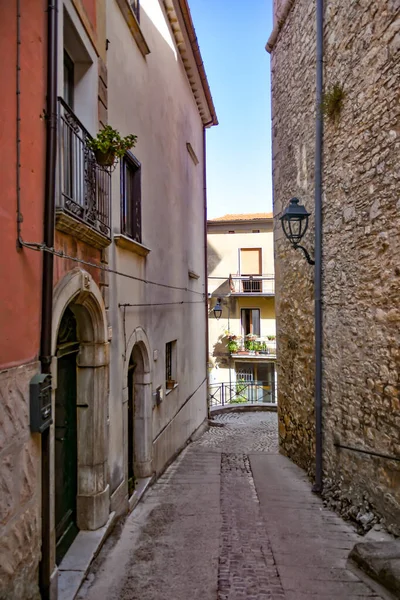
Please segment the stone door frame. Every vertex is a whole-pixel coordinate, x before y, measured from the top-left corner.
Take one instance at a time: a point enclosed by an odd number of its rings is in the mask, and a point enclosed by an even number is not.
[[[55,287],[53,302],[52,333],[52,344],[53,412],[55,408],[55,392],[57,388],[57,361],[56,354],[58,332],[62,317],[67,306],[71,308],[77,320],[78,337],[80,345],[77,360],[77,420],[78,462],[77,525],[82,530],[95,530],[103,526],[109,517],[110,503],[107,456],[108,444],[108,432],[107,421],[108,415],[109,349],[107,320],[104,304],[100,290],[90,274],[83,269],[77,268],[67,273]],[[51,511],[52,551],[55,553],[54,492],[54,424],[51,436]],[[52,557],[54,565],[56,554]]]
[[[123,379],[125,386],[123,390],[123,401],[126,406],[124,412],[126,420],[128,413],[127,407],[129,390],[128,389],[128,369],[130,357],[134,354],[137,365],[133,374],[134,404],[134,424],[133,428],[134,448],[134,474],[139,478],[151,477],[153,473],[153,462],[152,391],[149,343],[145,332],[142,327],[137,327],[132,333],[128,341],[123,373]],[[128,426],[124,427],[125,435],[125,476],[128,480]]]

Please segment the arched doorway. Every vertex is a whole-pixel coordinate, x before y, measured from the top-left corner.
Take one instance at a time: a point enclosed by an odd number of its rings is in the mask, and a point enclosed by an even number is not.
[[[51,550],[51,561],[59,563],[60,558],[70,544],[75,530],[95,530],[106,524],[110,511],[110,495],[108,477],[108,391],[109,347],[106,312],[100,290],[90,274],[80,268],[66,273],[54,289],[52,340],[53,403],[55,419],[53,428],[54,440],[52,447],[52,538],[58,540]]]
[[[134,492],[136,479],[152,476],[152,402],[148,355],[146,345],[141,341],[136,341],[131,352],[127,372],[127,387],[128,391],[127,414],[127,434],[126,438],[127,448],[127,472],[129,497]]]
[[[57,359],[57,388],[55,398],[55,413],[54,417],[55,437],[55,447],[54,451],[55,465],[55,518],[56,540],[56,563],[59,564],[78,532],[76,520],[77,472],[77,411],[76,407],[77,395],[77,357],[79,350],[79,343],[77,335],[77,325],[75,317],[71,309],[67,306],[61,321],[58,334],[56,355]]]

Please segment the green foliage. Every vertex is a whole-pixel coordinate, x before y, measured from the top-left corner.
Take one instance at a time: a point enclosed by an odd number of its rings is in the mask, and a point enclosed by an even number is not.
[[[248,402],[246,396],[241,394],[246,390],[247,386],[246,384],[245,384],[243,379],[239,379],[236,383],[236,391],[235,395],[230,401],[231,404],[236,404]]]
[[[109,125],[108,125],[99,131],[96,137],[89,140],[88,143],[88,147],[94,152],[99,151],[105,154],[109,153],[113,153],[118,160],[123,157],[126,151],[130,149],[136,145],[137,139],[137,135],[130,134],[122,138],[118,131],[114,129]]]
[[[232,353],[238,352],[239,346],[238,342],[233,340],[229,340],[227,344],[228,351]]]
[[[346,94],[341,84],[337,83],[323,95],[322,107],[322,111],[324,115],[328,117],[332,121],[336,123],[339,118],[342,110],[344,98],[345,98]]]

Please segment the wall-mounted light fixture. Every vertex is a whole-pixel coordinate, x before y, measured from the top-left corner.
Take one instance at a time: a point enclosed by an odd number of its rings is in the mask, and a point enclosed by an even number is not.
[[[218,321],[221,318],[222,314],[222,304],[221,306],[222,298],[220,297],[217,298],[217,302],[215,305],[213,310],[214,316]]]
[[[314,266],[315,262],[311,258],[308,252],[300,243],[308,228],[308,222],[310,214],[300,202],[298,198],[291,198],[289,205],[284,211],[280,218],[283,230],[285,235],[295,249],[300,248],[304,253],[308,263]]]

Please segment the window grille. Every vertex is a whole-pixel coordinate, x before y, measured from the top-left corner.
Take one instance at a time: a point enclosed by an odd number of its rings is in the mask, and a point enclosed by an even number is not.
[[[172,380],[172,349],[173,343],[169,341],[166,345],[166,377],[165,375],[166,381]]]

